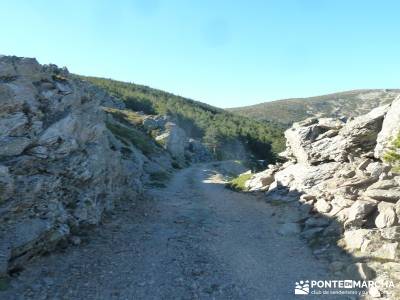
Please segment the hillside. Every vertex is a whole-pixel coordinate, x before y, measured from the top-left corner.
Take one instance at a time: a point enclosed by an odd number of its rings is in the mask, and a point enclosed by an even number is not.
[[[279,100],[270,102],[266,102],[254,105],[227,109],[229,111],[245,116],[259,120],[275,121],[285,126],[289,126],[294,122],[300,121],[308,117],[314,116],[319,117],[327,116],[332,117],[342,117],[340,116],[353,117],[358,116],[366,113],[374,108],[384,104],[391,103],[400,92],[400,90],[382,90],[366,89],[364,90],[355,90],[307,98],[298,98]]]
[[[141,111],[147,114],[170,115],[178,125],[185,130],[187,135],[200,140],[213,150],[218,159],[239,159],[247,156],[246,152],[250,152],[252,157],[259,159],[273,160],[276,153],[283,149],[283,132],[282,127],[277,125],[272,122],[264,122],[256,121],[246,117],[236,115],[206,104],[145,86],[132,83],[127,83],[108,79],[92,77],[80,77],[104,89],[112,95],[124,101],[127,109],[134,111]]]

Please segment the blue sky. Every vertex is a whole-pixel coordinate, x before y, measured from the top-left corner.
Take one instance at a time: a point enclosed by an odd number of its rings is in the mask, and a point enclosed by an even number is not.
[[[0,9],[0,54],[36,57],[40,63],[55,63],[61,66],[67,66],[71,72],[87,75],[93,75],[144,84],[221,107],[228,107],[248,105],[275,99],[308,96],[359,88],[400,88],[400,1],[377,0],[253,0],[242,1],[228,0],[113,0],[54,1],[44,0],[30,1],[15,0],[3,2]]]

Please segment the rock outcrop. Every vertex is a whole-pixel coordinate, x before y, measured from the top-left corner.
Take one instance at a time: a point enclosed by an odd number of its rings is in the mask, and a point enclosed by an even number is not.
[[[384,260],[391,260],[400,266],[400,251],[399,247],[400,237],[400,175],[392,172],[391,167],[381,159],[390,145],[390,141],[400,131],[400,97],[391,104],[376,108],[369,113],[350,120],[341,119],[313,118],[294,124],[285,134],[287,141],[287,150],[282,154],[288,162],[271,166],[266,170],[253,176],[246,184],[250,191],[265,191],[268,201],[276,201],[297,203],[298,207],[304,214],[304,224],[302,236],[312,241],[318,240],[329,241],[335,236],[339,245],[344,248],[354,257],[365,262],[367,267],[373,270],[377,280],[388,277],[397,284],[400,280],[396,275],[387,271],[389,267]],[[399,296],[400,291],[394,289],[378,292]],[[382,259],[383,263],[376,263],[373,259]]]
[[[138,128],[118,122],[116,118],[104,111],[104,107],[120,110],[125,107],[123,102],[109,95],[102,90],[70,74],[67,69],[61,69],[53,65],[41,65],[34,59],[0,56],[0,276],[13,269],[19,267],[36,255],[50,251],[58,245],[73,239],[83,226],[98,224],[101,219],[103,212],[113,208],[115,202],[122,198],[134,200],[141,191],[143,185],[152,173],[169,172],[172,168],[170,155],[160,147],[155,149]]]
[[[200,141],[189,137],[184,130],[180,127],[168,116],[146,116],[142,124],[145,129],[150,133],[155,134],[155,139],[165,150],[169,152],[179,165],[183,166],[187,163],[206,162],[214,159],[209,149]]]

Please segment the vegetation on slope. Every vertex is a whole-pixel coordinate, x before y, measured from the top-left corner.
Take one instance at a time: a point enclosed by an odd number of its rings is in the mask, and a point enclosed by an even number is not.
[[[245,191],[246,189],[245,184],[253,175],[252,173],[248,174],[244,173],[246,174],[241,174],[237,177],[229,181],[226,185],[226,187],[235,191]]]
[[[126,145],[132,144],[139,148],[145,155],[149,155],[161,150],[157,148],[157,147],[153,140],[148,136],[139,130],[131,126],[125,126],[121,124],[106,122],[107,127],[120,141]]]
[[[196,138],[201,140],[213,150],[218,159],[243,159],[246,152],[249,151],[255,159],[264,159],[269,161],[273,161],[278,153],[284,149],[283,128],[271,122],[262,122],[253,120],[249,118],[233,114],[206,104],[140,85],[107,79],[91,77],[81,77],[104,89],[114,96],[123,100],[127,108],[133,111],[142,111],[147,114],[167,114],[173,117],[180,127],[182,127],[190,137]]]
[[[385,154],[384,159],[384,160],[392,165],[393,165],[393,171],[398,172],[400,173],[400,131],[399,133],[392,143],[392,146],[390,150]]]
[[[255,105],[228,109],[229,111],[259,120],[267,120],[277,122],[286,127],[290,126],[295,122],[314,116],[335,117],[353,117],[364,114],[374,108],[384,104],[391,103],[400,92],[400,90],[356,90],[308,98],[299,98],[289,99],[267,102]]]

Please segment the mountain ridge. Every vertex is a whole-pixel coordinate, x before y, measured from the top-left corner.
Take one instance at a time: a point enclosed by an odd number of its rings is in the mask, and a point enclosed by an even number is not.
[[[226,108],[226,110],[241,115],[257,119],[263,121],[273,121],[281,124],[287,127],[291,125],[295,122],[300,121],[308,117],[355,117],[365,113],[378,106],[390,103],[400,94],[400,89],[357,89],[352,90],[309,97],[281,99],[242,107]]]

